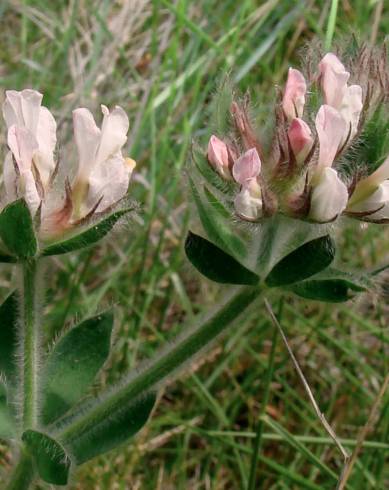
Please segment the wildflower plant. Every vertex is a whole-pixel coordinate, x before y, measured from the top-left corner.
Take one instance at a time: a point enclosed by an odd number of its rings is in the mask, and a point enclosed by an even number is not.
[[[207,147],[194,146],[189,178],[191,188],[204,233],[189,233],[186,243],[186,253],[190,261],[203,275],[216,282],[240,285],[260,285],[264,288],[281,288],[304,298],[330,302],[343,302],[373,285],[373,274],[347,272],[338,261],[336,255],[335,232],[348,218],[384,225],[389,222],[389,121],[388,117],[389,79],[386,51],[353,45],[342,59],[334,53],[324,53],[318,62],[307,61],[305,74],[294,68],[289,69],[285,87],[279,91],[274,110],[273,124],[260,132],[248,95],[239,98],[225,81],[213,103]]]
[[[103,121],[99,129],[87,108],[73,111],[74,137],[78,158],[76,165],[56,156],[56,123],[49,110],[42,105],[42,95],[32,90],[8,91],[2,110],[7,127],[8,152],[4,161],[2,204],[0,215],[0,261],[14,265],[19,277],[19,286],[0,307],[0,437],[13,443],[16,465],[8,480],[8,489],[27,489],[37,480],[56,485],[66,485],[75,467],[126,442],[143,427],[153,409],[160,386],[208,346],[219,335],[257,305],[258,298],[265,290],[277,288],[311,299],[333,302],[345,301],[373,285],[374,273],[351,273],[336,265],[334,231],[342,219],[356,219],[385,225],[389,218],[388,72],[385,52],[365,47],[341,60],[333,53],[325,54],[317,66],[307,63],[307,75],[290,68],[285,88],[279,95],[270,135],[257,130],[247,97],[238,99],[226,83],[212,103],[214,124],[207,137],[206,148],[195,146],[187,175],[203,230],[202,235],[190,232],[184,246],[188,259],[203,275],[216,282],[233,285],[221,303],[194,321],[192,326],[114,386],[93,397],[88,390],[110,354],[114,314],[110,309],[63,331],[50,350],[45,350],[42,311],[44,292],[39,277],[46,258],[93,246],[110,233],[116,223],[135,209],[126,194],[135,162],[123,155],[129,124],[126,114],[119,106],[110,111],[102,105]]]

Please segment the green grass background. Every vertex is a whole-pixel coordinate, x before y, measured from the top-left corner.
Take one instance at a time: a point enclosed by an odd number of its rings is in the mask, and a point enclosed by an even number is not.
[[[97,248],[51,261],[45,281],[48,286],[45,327],[48,341],[62,327],[109,304],[116,304],[117,325],[114,352],[94,391],[113,382],[143,358],[152,357],[158,347],[186,327],[194,315],[210,307],[224,291],[203,279],[187,264],[181,247],[189,224],[197,223],[191,209],[184,171],[192,138],[199,137],[207,124],[206,107],[219,81],[228,72],[242,91],[249,89],[255,104],[266,119],[268,99],[273,97],[274,87],[284,82],[288,65],[299,65],[299,49],[317,39],[339,39],[355,32],[360,39],[382,43],[389,26],[389,6],[382,0],[339,0],[338,11],[330,15],[331,1],[247,0],[117,0],[1,0],[0,5],[0,90],[32,87],[43,92],[59,123],[59,156],[65,163],[75,155],[71,141],[71,110],[84,105],[98,115],[100,103],[123,106],[132,121],[127,153],[139,163],[129,192],[141,205],[140,214]],[[275,332],[262,304],[257,312],[218,343],[163,392],[151,421],[131,444],[80,467],[68,488],[75,489],[244,489],[249,478],[253,440],[259,418],[264,423],[257,469],[257,489],[334,489],[343,460],[316,417],[283,344],[277,340],[267,403],[263,405]],[[350,451],[389,368],[388,295],[387,277],[380,277],[381,289],[348,304],[336,306],[274,296],[270,298],[321,408]],[[389,393],[381,403],[379,416],[354,469],[347,489],[389,489]],[[338,233],[339,253],[351,267],[373,267],[383,263],[388,254],[388,232],[382,227],[346,223]],[[0,292],[5,296],[13,281],[9,266],[1,266]],[[0,464],[7,468],[11,463],[8,447],[0,446]],[[0,142],[5,151],[4,130]]]

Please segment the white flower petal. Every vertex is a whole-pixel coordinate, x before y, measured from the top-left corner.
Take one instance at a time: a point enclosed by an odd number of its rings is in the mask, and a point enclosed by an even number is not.
[[[370,195],[353,206],[348,206],[348,211],[360,213],[368,213],[378,209],[378,211],[368,216],[367,215],[367,219],[372,219],[376,220],[381,219],[389,219],[389,179],[379,185],[377,190]]]
[[[54,156],[54,152],[56,144],[56,122],[52,114],[47,108],[42,106],[40,107],[39,118],[36,133],[36,138],[39,146],[38,150],[34,156],[34,160],[40,173],[41,179],[44,185],[48,182],[49,178],[55,167]]]
[[[342,101],[341,106],[339,111],[345,120],[347,125],[347,133],[344,138],[346,138],[351,127],[350,138],[351,140],[357,132],[360,115],[363,107],[362,98],[362,88],[358,85],[351,85],[345,90],[345,94]]]
[[[73,111],[73,115],[74,135],[77,147],[79,158],[79,177],[85,180],[87,180],[91,170],[95,164],[96,156],[101,136],[101,131],[96,125],[93,116],[90,111],[84,108],[79,108]]]
[[[38,92],[33,90],[28,89],[20,92],[14,91],[15,90],[6,91],[6,99],[3,105],[3,113],[8,128],[15,124],[19,126],[25,127],[31,131],[34,136],[35,136],[39,118],[40,107],[43,95]]]
[[[19,169],[21,173],[31,170],[33,154],[38,149],[38,144],[31,132],[24,127],[19,127],[14,125],[9,128],[7,142],[10,149],[16,160]]]
[[[15,168],[12,156],[12,152],[10,150],[6,156],[3,167],[3,179],[4,183],[5,193],[6,202],[9,203],[17,199],[17,195],[18,177]]]
[[[121,199],[127,192],[130,179],[134,165],[132,160],[128,159],[124,159],[121,155],[117,154],[104,162],[104,164],[96,166],[92,171],[89,180],[89,188],[87,205],[90,210],[102,197],[102,199],[96,211],[101,212]]]
[[[102,105],[102,111],[104,115],[101,132],[101,139],[96,158],[96,163],[99,164],[116,154],[123,146],[126,142],[127,138],[127,134],[129,127],[129,121],[127,115],[121,107],[116,106],[110,114],[106,107]]]
[[[311,204],[309,216],[311,220],[324,223],[334,219],[343,212],[347,205],[348,197],[348,191],[346,186],[339,178],[336,171],[332,168],[326,167],[321,171],[313,188],[311,198]]]
[[[26,171],[21,174],[19,180],[20,192],[23,196],[28,205],[31,212],[33,215],[37,210],[41,201],[39,194],[36,187],[35,179],[31,171]]]

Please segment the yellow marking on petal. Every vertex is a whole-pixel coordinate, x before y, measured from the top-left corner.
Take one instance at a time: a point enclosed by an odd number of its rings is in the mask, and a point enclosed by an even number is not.
[[[126,163],[129,167],[132,173],[133,170],[136,166],[136,161],[130,158],[125,158],[125,161]]]

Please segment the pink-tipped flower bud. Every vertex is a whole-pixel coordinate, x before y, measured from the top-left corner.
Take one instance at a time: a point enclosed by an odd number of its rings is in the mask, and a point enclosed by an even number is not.
[[[288,137],[290,144],[292,150],[296,160],[298,163],[302,163],[305,160],[312,148],[313,143],[313,139],[311,135],[311,131],[309,127],[303,120],[299,118],[293,119],[288,131]]]
[[[305,103],[305,95],[307,89],[305,79],[300,71],[292,68],[289,68],[287,81],[282,103],[283,110],[286,116],[289,121],[297,117],[302,117]]]
[[[328,166],[318,171],[314,177],[312,183],[311,203],[310,206],[309,218],[313,221],[321,223],[324,223],[332,221],[338,217],[346,208],[348,199],[348,191],[346,186],[338,176],[336,171]]]
[[[236,182],[237,182],[243,186],[246,186],[251,180],[256,178],[259,174],[261,170],[261,161],[257,151],[255,148],[252,148],[247,151],[234,163],[233,168],[233,176]]]
[[[229,157],[227,145],[220,139],[214,135],[212,135],[209,141],[207,155],[208,160],[211,165],[215,170],[223,179],[228,180],[232,180],[232,176],[229,165]]]

